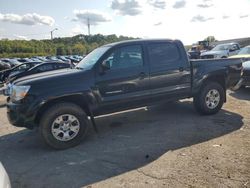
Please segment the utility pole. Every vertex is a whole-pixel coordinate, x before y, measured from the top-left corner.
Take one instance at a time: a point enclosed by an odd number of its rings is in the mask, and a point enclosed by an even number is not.
[[[88,16],[87,21],[88,31],[88,35],[90,35],[90,20]]]
[[[53,32],[59,29],[57,28],[53,29],[51,32],[50,30],[51,36],[51,40],[53,40]]]

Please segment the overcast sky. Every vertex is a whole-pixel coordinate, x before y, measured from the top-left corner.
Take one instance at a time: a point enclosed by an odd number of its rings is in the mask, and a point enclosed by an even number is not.
[[[191,44],[212,35],[219,40],[235,38],[250,37],[250,0],[148,0],[60,0],[0,0],[0,38],[19,39],[40,39],[49,38],[51,29],[59,28],[54,33],[54,37],[59,37],[72,36],[78,34],[88,34],[86,23],[88,17],[91,25],[91,34],[101,33],[106,35],[111,34],[121,35],[144,38],[163,38],[180,39],[186,44]]]

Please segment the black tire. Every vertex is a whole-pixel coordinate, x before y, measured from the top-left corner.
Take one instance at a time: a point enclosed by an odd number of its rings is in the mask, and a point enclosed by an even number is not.
[[[202,88],[201,89],[199,93],[195,96],[193,101],[194,103],[195,108],[200,114],[205,115],[209,115],[217,113],[222,107],[225,100],[225,93],[224,89],[219,83],[213,82],[206,82]],[[207,104],[207,102],[209,103],[207,95],[211,92],[213,93],[213,91],[217,91],[219,95],[219,99],[217,103],[211,103],[215,106]],[[216,104],[218,105],[215,105]]]
[[[39,124],[39,131],[42,138],[46,144],[55,149],[66,149],[78,145],[82,140],[86,134],[88,129],[89,125],[88,119],[86,114],[80,107],[75,104],[71,103],[58,103],[53,106],[47,110],[43,114]],[[77,123],[78,131],[75,135],[71,140],[63,141],[59,140],[54,136],[52,132],[52,128],[55,124],[54,122],[56,121],[59,116],[66,115],[64,114],[71,115],[77,119]],[[72,122],[71,121],[70,126],[72,126]],[[62,134],[64,135],[63,131]],[[67,131],[70,132],[70,130]]]

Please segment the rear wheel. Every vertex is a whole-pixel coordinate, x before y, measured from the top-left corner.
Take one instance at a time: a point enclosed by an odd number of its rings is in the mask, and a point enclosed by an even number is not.
[[[197,111],[202,114],[207,115],[214,114],[218,112],[221,108],[225,100],[225,93],[224,89],[219,83],[213,82],[207,82],[204,87],[202,87],[200,91],[194,98],[194,105]]]
[[[89,123],[86,115],[84,111],[78,106],[72,103],[60,103],[53,106],[46,111],[41,118],[39,128],[42,139],[50,146],[56,149],[66,149],[77,145],[81,142],[82,138],[86,135]]]

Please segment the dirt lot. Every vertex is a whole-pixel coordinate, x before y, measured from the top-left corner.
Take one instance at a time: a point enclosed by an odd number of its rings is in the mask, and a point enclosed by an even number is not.
[[[36,130],[32,131],[11,126],[8,122],[4,105],[4,98],[0,98],[0,160],[7,169],[13,187],[81,187],[85,186],[90,187],[221,187],[250,187],[250,88],[236,92],[228,92],[228,101],[217,115],[209,116],[199,116],[194,110],[190,100],[150,107],[124,113],[97,118],[97,123],[100,131],[97,135],[92,129],[83,143],[77,147],[63,151],[55,151],[48,148],[40,141]]]

